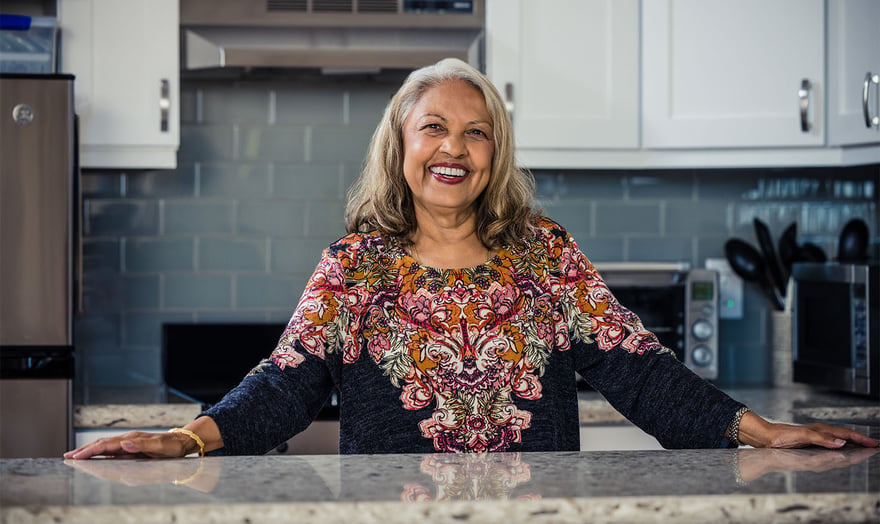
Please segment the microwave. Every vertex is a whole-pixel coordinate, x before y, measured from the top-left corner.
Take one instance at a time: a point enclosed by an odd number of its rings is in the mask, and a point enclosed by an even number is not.
[[[793,381],[832,390],[867,396],[880,399],[880,307],[880,281],[877,264],[799,263],[793,267],[792,335]]]
[[[623,306],[637,315],[647,329],[656,335],[660,343],[674,352],[680,361],[701,377],[711,380],[718,378],[718,331],[719,325],[718,302],[718,274],[716,270],[690,268],[690,264],[683,262],[619,262],[603,263],[599,262],[594,265],[612,293]]]

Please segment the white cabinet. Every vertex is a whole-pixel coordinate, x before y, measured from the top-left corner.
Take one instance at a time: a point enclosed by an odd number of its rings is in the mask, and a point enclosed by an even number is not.
[[[61,29],[61,71],[75,75],[76,110],[79,115],[81,166],[89,168],[175,168],[179,139],[179,0],[59,0],[58,13]]]
[[[642,106],[643,146],[647,148],[719,148],[824,146],[824,56],[825,42],[824,0],[645,0],[642,4]]]
[[[638,30],[638,0],[524,0],[502,1],[492,0],[486,6],[486,40],[487,74],[506,99],[513,119],[518,149],[638,148]]]
[[[847,145],[871,143],[880,143],[880,125],[867,125],[880,112],[880,86],[872,81],[880,75],[880,3],[876,0],[828,0],[827,10],[828,48],[828,145]],[[866,82],[868,87],[867,100],[864,100]],[[865,103],[867,103],[868,123],[865,116]]]

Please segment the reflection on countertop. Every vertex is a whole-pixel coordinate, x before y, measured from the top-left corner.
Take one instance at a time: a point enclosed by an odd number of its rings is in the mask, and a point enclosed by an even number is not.
[[[879,521],[880,509],[880,449],[848,447],[840,450],[677,450],[657,451],[398,455],[216,457],[164,460],[104,460],[20,459],[0,461],[0,522],[56,521],[93,523],[148,520],[159,522],[249,521],[344,522],[576,522],[599,521],[650,522],[724,522]]]

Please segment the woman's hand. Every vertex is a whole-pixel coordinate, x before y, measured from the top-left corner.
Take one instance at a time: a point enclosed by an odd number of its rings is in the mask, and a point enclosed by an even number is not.
[[[137,431],[131,431],[115,437],[102,438],[73,450],[67,452],[63,455],[65,459],[86,459],[99,456],[125,458],[165,458],[182,457],[195,452],[199,452],[199,445],[193,438],[184,433],[156,433]],[[216,423],[209,417],[203,416],[184,427],[200,437],[205,444],[205,451],[211,451],[223,447],[223,441]]]
[[[833,449],[843,447],[848,441],[865,447],[880,447],[880,441],[874,439],[850,429],[818,423],[807,425],[796,425],[770,422],[749,411],[744,415],[740,424],[738,440],[743,444],[761,448],[800,448],[810,446],[817,446]]]
[[[198,446],[194,440],[185,434],[175,433],[154,433],[138,431],[131,431],[118,436],[102,438],[76,449],[69,451],[62,456],[67,459],[85,459],[98,456],[111,456],[121,458],[136,458],[140,457],[159,458],[165,458],[182,457],[194,451],[198,452]]]

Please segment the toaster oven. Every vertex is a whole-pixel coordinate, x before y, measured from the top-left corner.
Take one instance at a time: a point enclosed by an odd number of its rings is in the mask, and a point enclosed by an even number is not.
[[[646,328],[655,334],[663,345],[672,350],[685,365],[701,377],[711,380],[718,377],[718,272],[708,269],[692,269],[688,263],[647,262],[621,263],[596,263],[595,267],[620,303],[639,317]]]

